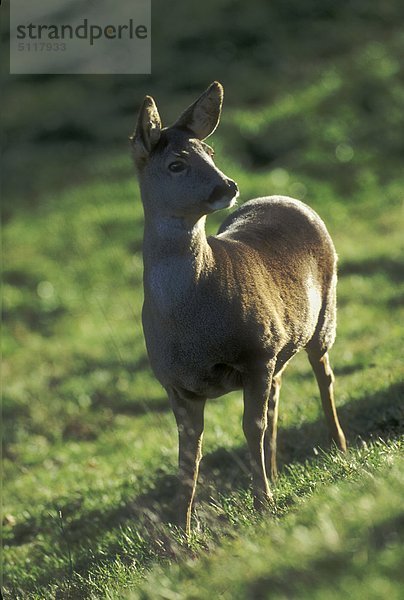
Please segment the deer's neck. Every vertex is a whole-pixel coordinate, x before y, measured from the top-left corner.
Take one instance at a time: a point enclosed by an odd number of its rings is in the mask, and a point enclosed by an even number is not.
[[[205,227],[206,217],[202,217],[194,225],[190,225],[183,219],[171,217],[156,219],[145,217],[145,225],[143,247],[145,302],[150,301],[159,312],[168,313],[180,305],[184,305],[195,292],[195,288],[212,267],[213,261],[212,252],[206,238]]]

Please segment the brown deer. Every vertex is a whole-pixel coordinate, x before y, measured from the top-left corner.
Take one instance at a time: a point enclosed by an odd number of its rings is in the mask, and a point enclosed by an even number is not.
[[[213,150],[203,141],[215,131],[221,114],[224,88],[215,81],[170,127],[163,129],[155,101],[147,95],[141,108],[135,133],[130,137],[138,173],[145,220],[143,249],[144,267],[144,301],[142,317],[145,340],[152,369],[169,396],[179,431],[179,523],[189,534],[191,526],[191,513],[201,457],[205,401],[242,387],[244,402],[243,429],[251,456],[254,504],[258,510],[272,500],[267,474],[273,480],[276,476],[276,449],[278,406],[282,372],[290,359],[303,347],[306,351],[318,383],[327,424],[332,438],[340,450],[346,451],[346,441],[338,420],[333,395],[333,375],[327,353],[334,341],[336,328],[336,255],[331,238],[322,220],[311,208],[297,200],[282,196],[261,197],[247,202],[226,218],[217,235],[206,238],[205,217],[214,211],[233,206],[238,195],[237,185],[217,168],[213,160]]]

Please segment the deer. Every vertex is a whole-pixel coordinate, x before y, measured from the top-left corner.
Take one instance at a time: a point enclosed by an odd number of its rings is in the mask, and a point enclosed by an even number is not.
[[[142,323],[146,347],[152,371],[167,393],[175,418],[178,431],[178,524],[188,536],[191,531],[191,517],[201,458],[206,400],[237,390],[243,390],[243,409],[242,426],[251,460],[253,506],[260,511],[274,503],[270,485],[277,477],[277,426],[282,373],[292,357],[301,349],[305,350],[316,378],[330,438],[342,452],[346,451],[346,440],[337,416],[333,389],[334,377],[328,354],[336,335],[336,312],[337,256],[333,243],[324,223],[315,211],[301,201],[285,196],[258,197],[243,204],[225,218],[216,235],[207,237],[205,227],[207,216],[216,211],[233,207],[239,194],[237,183],[226,176],[214,163],[214,150],[204,141],[217,129],[223,105],[223,86],[215,80],[169,127],[163,127],[154,98],[146,96],[140,109],[134,133],[129,138],[136,167],[144,215],[143,260],[144,297]]]

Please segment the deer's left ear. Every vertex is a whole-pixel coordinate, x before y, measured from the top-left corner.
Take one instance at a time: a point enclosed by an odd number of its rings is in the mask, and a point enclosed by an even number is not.
[[[215,80],[207,89],[193,104],[186,109],[173,125],[173,127],[186,128],[198,139],[203,140],[212,134],[218,126],[220,118],[223,100],[223,86]]]
[[[162,124],[155,102],[152,97],[146,96],[139,113],[136,129],[133,135],[129,138],[131,142],[137,164],[143,163],[160,139]]]

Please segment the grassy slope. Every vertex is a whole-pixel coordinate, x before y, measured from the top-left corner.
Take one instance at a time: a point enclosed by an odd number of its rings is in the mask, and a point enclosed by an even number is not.
[[[402,190],[400,119],[404,88],[397,69],[398,37],[387,43],[358,48],[349,64],[326,66],[311,88],[280,97],[277,103],[252,109],[229,110],[215,139],[219,166],[238,181],[244,199],[265,193],[286,193],[303,198],[319,211],[330,228],[340,256],[339,331],[332,357],[337,377],[338,406],[353,451],[345,458],[329,452],[315,385],[304,356],[297,357],[285,376],[281,404],[280,454],[283,472],[276,490],[275,521],[256,518],[251,509],[247,456],[241,429],[241,395],[234,394],[208,405],[205,448],[198,511],[199,531],[189,545],[169,526],[176,460],[176,429],[162,391],[148,369],[140,325],[142,212],[127,156],[88,165],[92,182],[75,186],[56,197],[46,196],[36,211],[14,214],[5,228],[4,353],[5,482],[4,491],[5,591],[14,598],[78,597],[142,593],[146,597],[210,597],[220,589],[225,597],[265,597],[265,589],[275,589],[279,597],[298,595],[331,599],[343,593],[371,597],[398,597],[401,553],[397,540],[402,528],[403,468],[399,461],[403,430],[403,386],[401,325],[403,317]],[[370,108],[364,105],[363,89],[386,90]],[[162,562],[165,570],[152,571],[146,584],[140,583],[147,570]],[[368,144],[377,137],[377,147]]]
[[[47,597],[43,587],[51,580],[68,580],[74,598],[91,591],[98,595],[110,578],[131,586],[151,563],[177,557],[181,562],[189,554],[183,540],[173,541],[165,522],[169,519],[176,451],[175,427],[162,393],[147,369],[139,321],[141,262],[131,254],[141,235],[139,203],[132,200],[135,184],[123,182],[85,186],[64,195],[56,209],[52,204],[34,218],[19,218],[10,224],[5,239],[25,240],[9,249],[13,270],[5,275],[14,282],[29,272],[32,279],[18,290],[12,285],[5,291],[12,337],[6,339],[12,359],[5,367],[10,383],[5,391],[6,441],[5,502],[6,584],[16,597],[37,589],[38,597]],[[387,212],[378,203],[375,189],[372,196],[348,208],[342,207],[331,197],[316,201],[336,240],[341,259],[339,337],[332,357],[336,367],[340,415],[354,446],[358,433],[366,440],[399,435],[402,418],[400,306],[403,290],[398,283],[401,268],[398,256],[403,213],[393,196]],[[304,460],[313,457],[313,446],[325,443],[325,433],[314,384],[304,357],[299,357],[286,376],[282,395],[281,450],[282,462],[293,466],[284,472],[277,494],[279,517],[295,508],[323,482],[333,482],[334,494],[339,495],[339,482],[350,469],[351,460],[361,465],[352,478],[360,480],[364,471],[383,465],[379,453],[393,461],[397,451],[393,442],[365,453],[358,451],[346,459],[334,458],[338,466],[333,471],[331,458],[323,457],[306,464]],[[250,504],[247,458],[240,427],[241,407],[238,394],[208,405],[205,449],[208,456],[202,469],[200,520],[203,532],[194,541],[191,554],[220,545],[220,531],[236,536],[239,523],[256,523]],[[247,187],[248,175],[229,164],[228,172]],[[253,184],[264,188],[270,175],[257,175]],[[382,507],[390,483],[379,482]],[[366,538],[366,521],[358,517],[358,527]],[[259,536],[266,537],[261,523],[257,524]],[[373,218],[364,220],[360,216],[371,211]],[[352,503],[359,501],[360,494],[352,494]],[[342,487],[340,492],[349,496],[349,488]],[[380,510],[376,496],[374,511]],[[261,577],[263,565],[256,564]]]
[[[403,559],[404,521],[401,504],[404,474],[404,463],[401,456],[403,446],[393,444],[388,446],[380,444],[364,450],[353,452],[348,461],[334,455],[325,457],[320,467],[328,469],[327,481],[319,484],[316,493],[310,498],[299,496],[295,500],[296,504],[283,519],[264,519],[255,524],[241,525],[237,533],[223,540],[220,548],[199,560],[189,560],[169,569],[156,569],[139,595],[143,598],[199,598],[218,597],[227,599],[262,598],[280,599],[285,598],[336,599],[341,597],[378,599],[385,598],[401,599],[404,579],[401,567]],[[302,469],[288,468],[288,476],[281,479],[278,490],[281,499],[291,493],[291,485],[299,494],[302,481],[314,483],[317,479],[314,464]]]

